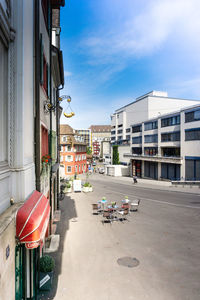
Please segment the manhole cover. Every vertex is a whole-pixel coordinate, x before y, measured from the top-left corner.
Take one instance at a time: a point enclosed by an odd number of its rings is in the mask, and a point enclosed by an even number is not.
[[[139,260],[135,259],[137,258],[127,257],[121,257],[123,258],[119,258],[117,261],[118,264],[124,266],[131,268],[133,267],[137,267],[139,264]]]

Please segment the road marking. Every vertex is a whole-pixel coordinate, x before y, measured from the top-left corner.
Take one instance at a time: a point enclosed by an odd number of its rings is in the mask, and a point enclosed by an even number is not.
[[[150,201],[162,204],[165,204],[178,207],[189,208],[196,209],[200,209],[200,207],[198,206],[194,206],[184,205],[172,203],[169,202],[156,200],[148,198],[144,198],[139,196],[136,197],[130,194],[125,194],[128,196],[136,198],[143,200]],[[107,191],[118,194],[124,195],[124,193],[113,191],[115,190],[108,190],[107,188]]]

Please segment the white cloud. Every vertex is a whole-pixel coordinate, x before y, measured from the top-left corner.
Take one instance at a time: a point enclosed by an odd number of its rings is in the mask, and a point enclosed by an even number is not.
[[[67,77],[73,76],[72,75],[72,73],[70,72],[65,70],[64,72],[64,76]]]
[[[139,13],[136,16],[134,10],[130,14],[131,8],[131,3],[127,7],[127,18],[124,14],[124,21],[119,24],[109,24],[109,30],[104,29],[96,33],[92,32],[88,33],[88,37],[82,40],[81,45],[85,51],[89,52],[89,63],[94,65],[103,64],[110,64],[114,66],[115,63],[119,62],[119,56],[121,61],[127,62],[129,59],[135,57],[136,59],[141,56],[145,56],[153,53],[166,44],[172,44],[183,48],[187,47],[194,50],[196,48],[200,49],[200,17],[199,19],[200,4],[200,0],[149,0]],[[114,5],[113,1],[110,3]]]

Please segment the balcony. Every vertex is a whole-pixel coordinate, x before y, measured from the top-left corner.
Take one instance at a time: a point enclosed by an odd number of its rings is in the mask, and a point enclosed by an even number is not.
[[[147,155],[126,153],[125,152],[124,157],[132,158],[136,160],[150,161],[154,162],[167,163],[171,163],[182,164],[183,158],[184,157],[176,156],[165,156],[157,154],[158,155]]]

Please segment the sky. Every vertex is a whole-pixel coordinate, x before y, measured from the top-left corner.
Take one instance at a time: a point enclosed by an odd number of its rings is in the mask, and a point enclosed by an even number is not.
[[[91,125],[101,125],[110,124],[110,115],[117,109],[133,101],[138,97],[153,90],[166,91],[170,97],[200,100],[200,0],[65,0],[65,7],[61,9],[61,48],[63,52],[65,81],[65,86],[60,95],[71,95],[71,109],[75,112],[75,116],[69,119],[62,115],[61,124],[68,124],[75,129],[87,128]],[[66,113],[70,112],[70,108],[67,108],[67,104],[64,100],[61,105]]]

